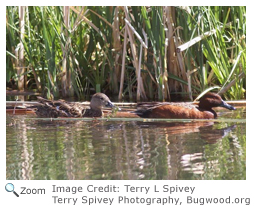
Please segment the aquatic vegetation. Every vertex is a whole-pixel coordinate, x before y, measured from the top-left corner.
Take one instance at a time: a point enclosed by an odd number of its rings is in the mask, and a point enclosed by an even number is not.
[[[153,99],[163,100],[171,98],[170,94],[177,94],[184,98],[190,97],[216,85],[222,87],[219,91],[227,99],[244,99],[246,87],[246,6],[212,7],[124,7],[120,6],[114,7],[15,7],[8,6],[6,10],[6,80],[12,88],[35,90],[44,93],[48,98],[75,96],[81,99],[95,92],[106,92],[112,95],[118,95],[119,100],[125,97],[138,100]]]

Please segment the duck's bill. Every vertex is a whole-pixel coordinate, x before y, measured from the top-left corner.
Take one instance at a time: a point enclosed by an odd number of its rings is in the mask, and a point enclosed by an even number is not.
[[[115,105],[110,101],[108,101],[105,105],[105,107],[113,108]]]
[[[115,105],[110,101],[109,100],[105,106],[106,107],[113,108],[117,108],[118,110],[122,110],[120,108]]]
[[[223,100],[220,106],[226,108],[230,110],[236,110],[236,108],[228,104],[224,101]]]

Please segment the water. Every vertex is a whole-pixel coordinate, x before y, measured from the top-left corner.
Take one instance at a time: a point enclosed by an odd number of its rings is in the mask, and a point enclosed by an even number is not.
[[[40,180],[75,180],[108,179],[131,180],[144,179],[149,180],[153,179],[158,180],[181,179],[196,180],[219,179],[246,179],[246,131],[245,108],[239,108],[235,111],[218,110],[219,118],[215,121],[202,120],[198,121],[153,120],[103,119],[96,120],[86,119],[39,119],[32,115],[6,115],[6,180],[29,180],[33,179]]]

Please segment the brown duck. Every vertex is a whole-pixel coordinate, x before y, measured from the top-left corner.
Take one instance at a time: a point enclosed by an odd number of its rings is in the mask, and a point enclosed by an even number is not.
[[[81,103],[75,103],[67,102],[63,100],[53,101],[45,99],[41,97],[37,97],[39,103],[36,107],[35,113],[36,111],[37,116],[42,117],[48,118],[67,117],[102,117],[103,115],[102,109],[103,107],[107,107],[111,108],[115,107],[114,105],[106,95],[102,93],[97,93],[93,95],[90,103],[90,107],[86,106]]]
[[[217,118],[217,113],[211,108],[216,107],[223,107],[230,110],[234,110],[237,109],[223,101],[222,98],[217,94],[209,92],[202,97],[198,105],[194,105],[187,103],[172,103],[166,102],[162,103],[158,102],[138,103],[137,109],[134,113],[141,117],[146,118],[167,118],[172,119],[170,118],[177,119],[212,119]]]

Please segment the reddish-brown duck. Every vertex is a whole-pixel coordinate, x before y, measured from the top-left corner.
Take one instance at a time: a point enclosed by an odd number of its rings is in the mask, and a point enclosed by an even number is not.
[[[211,108],[216,107],[222,107],[226,108],[230,110],[235,110],[235,108],[224,101],[222,99],[218,94],[212,93],[209,92],[202,97],[199,102],[198,106],[193,104],[187,103],[170,103],[166,102],[160,103],[161,102],[143,103],[138,103],[137,108],[135,112],[138,116],[145,118],[162,118],[183,119],[210,119],[217,118],[217,113]]]

